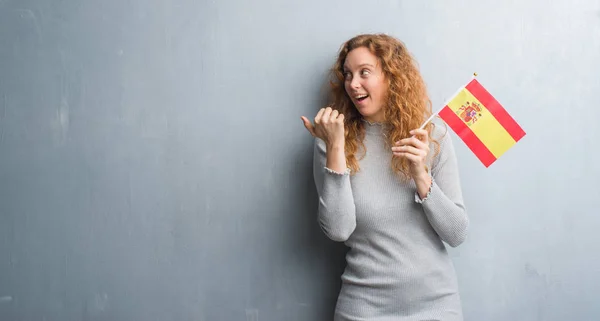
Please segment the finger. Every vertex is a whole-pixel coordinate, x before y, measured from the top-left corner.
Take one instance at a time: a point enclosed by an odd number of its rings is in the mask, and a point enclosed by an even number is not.
[[[338,121],[342,123],[344,123],[345,118],[344,114],[340,113],[338,117],[337,118]]]
[[[325,111],[325,109],[323,108],[321,108],[315,117],[315,124],[319,124],[320,123],[322,118]]]
[[[314,128],[312,124],[306,117],[302,116],[301,117],[301,118],[303,122],[305,127],[309,132],[312,136],[315,136]]]
[[[392,151],[411,151],[411,153],[421,155],[422,158],[428,154],[430,149],[428,145],[422,142],[415,138],[411,138],[402,140],[394,147],[392,147]],[[419,152],[412,152],[416,150]]]
[[[325,108],[325,109],[321,118],[322,121],[328,121],[330,120],[330,116],[332,112],[332,109],[329,107]]]
[[[429,149],[429,147],[427,143],[423,141],[416,139],[415,143],[414,141],[415,147],[416,147],[421,150],[428,151]]]
[[[422,157],[424,153],[422,150],[409,145],[404,145],[406,146],[400,146],[392,147],[392,151],[395,152],[407,153]]]
[[[331,122],[334,122],[337,118],[339,114],[340,113],[336,110],[333,110],[330,115],[330,118]]]
[[[426,144],[415,137],[409,137],[411,138],[406,138],[401,140],[397,142],[396,143],[397,146],[410,145],[419,148],[423,148],[423,149],[428,145]]]
[[[409,132],[411,135],[415,136],[420,140],[424,142],[427,142],[428,140],[428,134],[427,130],[423,129],[416,129]]]
[[[394,152],[393,154],[396,156],[408,159],[410,162],[417,163],[420,161],[419,156],[414,155],[414,154],[403,152]]]
[[[414,135],[427,136],[428,134],[427,130],[419,128],[418,129],[414,129],[409,132],[410,134]]]

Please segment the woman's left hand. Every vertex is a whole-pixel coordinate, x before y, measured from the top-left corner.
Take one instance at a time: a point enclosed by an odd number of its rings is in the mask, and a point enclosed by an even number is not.
[[[410,131],[412,137],[403,139],[395,143],[395,145],[392,149],[394,156],[401,157],[408,159],[411,165],[410,168],[411,175],[415,180],[428,175],[428,170],[426,166],[426,159],[430,150],[428,132],[423,129],[417,129]]]

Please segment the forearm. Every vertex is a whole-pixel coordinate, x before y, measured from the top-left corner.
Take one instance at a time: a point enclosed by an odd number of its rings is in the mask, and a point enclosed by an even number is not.
[[[350,181],[349,172],[346,167],[344,149],[337,146],[327,146],[322,140],[317,139],[315,144],[314,157],[314,176],[319,198],[318,219],[320,227],[329,238],[336,241],[346,241],[356,227],[355,208],[353,196]]]
[[[319,197],[319,214],[318,216],[319,224],[326,235],[331,239],[335,241],[346,241],[353,232],[356,227],[355,205],[351,188],[349,174],[347,171],[341,174],[326,169],[324,175],[325,175],[322,188]]]
[[[455,248],[466,240],[469,224],[469,220],[463,199],[457,162],[451,138],[446,134],[439,138],[440,148],[439,152],[431,167],[431,171],[425,175],[420,175],[415,181],[417,188],[415,197],[417,202],[422,204],[425,215],[433,228],[444,242]]]
[[[344,173],[346,170],[346,162],[344,141],[340,141],[342,142],[338,142],[330,143],[326,144],[326,167],[338,173]]]
[[[449,198],[445,194],[438,185],[433,182],[431,186],[431,194],[426,194],[427,198],[422,202],[423,208],[428,220],[441,239],[453,247],[455,247],[463,243],[466,238],[469,224],[469,220],[465,209],[462,202],[456,203]]]

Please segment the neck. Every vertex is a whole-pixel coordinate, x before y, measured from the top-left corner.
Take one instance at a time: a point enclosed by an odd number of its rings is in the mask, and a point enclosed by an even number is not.
[[[367,116],[363,116],[363,119],[372,124],[377,123],[381,124],[386,123],[385,118],[385,117],[382,111],[381,111],[379,112],[378,112],[373,115]]]
[[[362,120],[372,125],[377,124],[384,124],[386,123],[383,119],[377,118],[366,117],[362,117]]]

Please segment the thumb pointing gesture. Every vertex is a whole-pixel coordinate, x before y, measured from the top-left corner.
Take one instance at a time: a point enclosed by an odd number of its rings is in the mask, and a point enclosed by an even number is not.
[[[309,131],[312,136],[316,137],[315,130],[313,125],[305,116],[301,116],[302,122],[303,120],[304,125],[308,131]]]

